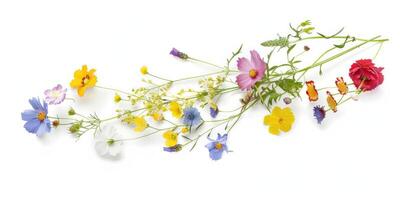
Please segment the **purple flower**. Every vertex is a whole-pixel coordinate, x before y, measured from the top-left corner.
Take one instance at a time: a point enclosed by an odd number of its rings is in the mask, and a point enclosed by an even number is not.
[[[321,123],[325,117],[326,115],[326,110],[325,112],[323,105],[322,107],[318,105],[319,106],[315,106],[313,109],[314,114],[313,114],[315,118],[316,118],[318,123],[321,124]]]
[[[210,115],[213,119],[214,118],[218,115],[219,111],[218,106],[216,104],[212,104],[211,106],[210,104]]]
[[[51,128],[51,123],[47,116],[48,112],[48,106],[46,102],[43,102],[43,106],[41,103],[39,99],[40,98],[33,98],[29,100],[29,102],[33,109],[31,110],[26,110],[22,113],[21,114],[22,120],[26,121],[24,127],[28,132],[38,135],[36,136],[40,136],[45,133],[50,132]]]
[[[170,52],[170,54],[181,59],[184,59],[185,60],[189,58],[190,57],[186,54],[182,52],[181,52],[175,48],[173,48]]]
[[[170,147],[163,147],[163,150],[167,152],[178,152],[182,150],[182,145],[178,144],[177,145]]]
[[[66,94],[67,89],[65,88],[64,90],[63,88],[59,83],[58,85],[51,89],[49,89],[45,90],[44,95],[45,93],[45,100],[48,104],[53,105],[59,104],[63,102],[65,100]]]
[[[215,140],[208,138],[211,142],[205,146],[209,151],[209,155],[212,160],[217,160],[221,159],[223,152],[228,152],[228,149],[226,144],[227,140],[227,134],[224,134],[222,137],[219,133],[218,136],[216,140]]]

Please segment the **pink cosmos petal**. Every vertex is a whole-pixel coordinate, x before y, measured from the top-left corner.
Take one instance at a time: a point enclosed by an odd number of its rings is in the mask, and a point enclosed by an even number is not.
[[[248,90],[253,86],[253,82],[251,78],[247,75],[249,74],[240,74],[236,77],[236,81],[238,85],[241,90]]]
[[[265,63],[261,58],[257,51],[253,50],[251,52],[250,50],[251,57],[251,61],[254,67],[257,68],[265,68]]]
[[[250,61],[246,58],[242,57],[243,58],[239,58],[237,62],[237,64],[239,71],[246,72],[250,71],[253,67],[254,69],[254,67]]]

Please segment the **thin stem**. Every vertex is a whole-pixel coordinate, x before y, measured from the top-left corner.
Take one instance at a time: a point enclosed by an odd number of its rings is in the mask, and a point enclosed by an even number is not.
[[[225,68],[218,65],[205,61],[195,58],[189,57],[188,60],[190,60],[202,63],[208,65],[216,67],[220,69],[224,69]]]
[[[171,82],[171,80],[160,77],[153,74],[148,73],[147,75],[151,76],[155,78],[169,82]]]
[[[94,87],[106,90],[110,90],[116,92],[122,93],[127,95],[131,95],[132,94],[118,89],[115,89],[107,87],[99,86],[97,85]]]
[[[319,39],[332,39],[330,38],[339,39],[345,39],[349,37],[347,36],[339,36],[327,37],[327,38],[320,36],[312,36],[308,37],[302,38],[301,39],[291,42],[291,44],[292,44],[306,40]],[[358,38],[354,37],[355,40],[365,42],[380,42],[380,43],[388,41],[390,39],[384,39],[376,40],[377,38],[372,39],[368,40],[369,39]]]
[[[329,62],[338,58],[360,47],[370,42],[375,41],[375,39],[379,38],[381,36],[376,36],[359,44],[341,52],[334,55],[324,60],[320,61],[316,63],[311,64],[311,65],[306,67],[302,69],[287,73],[279,74],[279,76],[284,75],[293,75],[298,73],[301,72],[307,71],[311,69]]]

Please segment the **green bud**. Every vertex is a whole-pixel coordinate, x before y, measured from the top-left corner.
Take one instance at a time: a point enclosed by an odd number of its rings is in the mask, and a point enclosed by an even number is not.
[[[70,108],[68,112],[68,115],[75,115],[76,113],[74,109],[72,108]]]
[[[81,124],[79,123],[75,123],[77,124],[73,124],[69,129],[70,133],[77,133],[79,130],[81,126]]]

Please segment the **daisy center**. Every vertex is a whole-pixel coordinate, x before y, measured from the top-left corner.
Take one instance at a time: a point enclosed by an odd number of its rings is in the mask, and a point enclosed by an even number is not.
[[[46,117],[46,116],[45,112],[39,112],[37,116],[37,119],[40,121],[44,121]]]
[[[218,143],[215,144],[215,148],[218,150],[222,149],[223,147],[223,145],[222,144],[218,142]]]
[[[255,78],[257,75],[257,71],[255,69],[251,69],[249,72],[249,76],[252,78]]]

